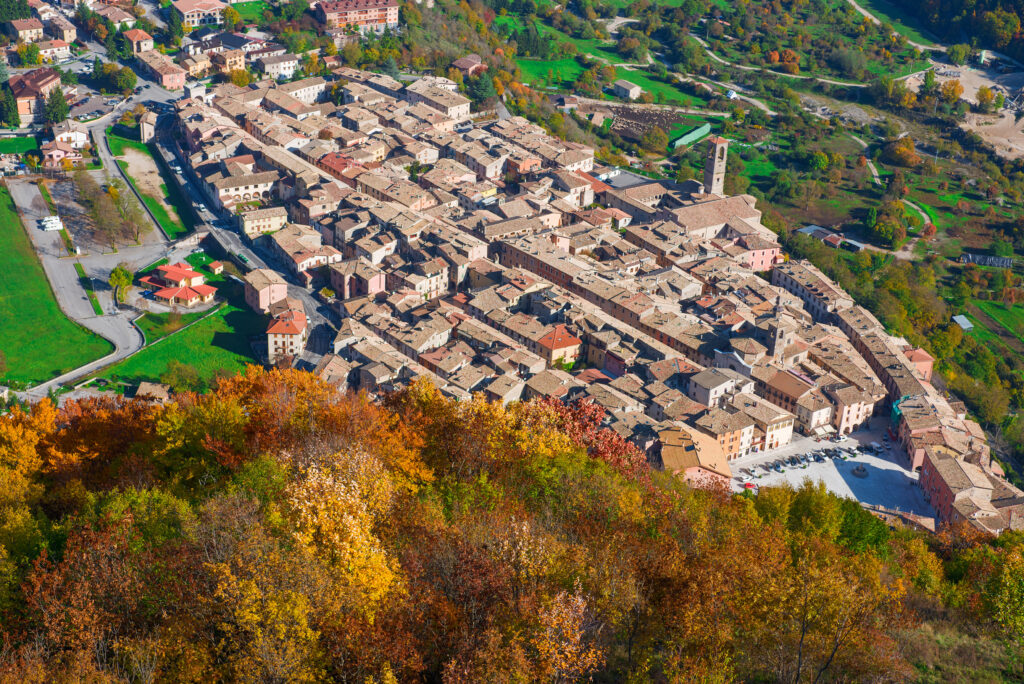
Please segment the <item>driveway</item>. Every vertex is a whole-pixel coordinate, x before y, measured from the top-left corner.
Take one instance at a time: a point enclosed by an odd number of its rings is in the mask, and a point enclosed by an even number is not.
[[[79,260],[89,276],[94,279],[96,294],[103,311],[110,312],[115,310],[112,294],[107,283],[109,272],[117,263],[130,257],[130,248],[117,254],[78,259],[67,256],[59,232],[43,232],[38,226],[38,220],[51,214],[36,185],[25,180],[10,179],[8,184],[13,200],[22,214],[27,233],[36,250],[60,308],[68,317],[113,343],[115,347],[113,354],[35,387],[23,394],[33,398],[45,396],[49,389],[71,382],[102,366],[125,357],[140,348],[143,344],[142,335],[130,321],[127,313],[107,313],[97,316],[80,281],[74,263]]]

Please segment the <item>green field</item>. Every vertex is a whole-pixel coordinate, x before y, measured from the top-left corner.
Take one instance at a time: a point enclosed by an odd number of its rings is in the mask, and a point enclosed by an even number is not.
[[[617,78],[631,82],[654,95],[657,103],[663,101],[657,99],[660,94],[664,99],[663,103],[700,107],[704,105],[703,100],[691,94],[685,93],[675,86],[658,80],[643,71],[626,69],[621,67],[616,67]]]
[[[568,42],[574,45],[580,53],[604,60],[613,64],[627,61],[617,53],[614,41],[608,41],[597,39],[585,39],[575,38],[537,20],[536,25],[541,36],[548,35],[560,42]]]
[[[111,152],[115,157],[119,157],[123,156],[126,148],[133,148],[145,154],[150,154],[147,146],[142,142],[123,137],[112,132],[112,128],[108,128],[106,134],[109,147]]]
[[[238,291],[232,302],[224,306],[211,316],[180,332],[163,338],[151,344],[133,356],[110,368],[104,375],[113,379],[135,383],[143,380],[158,381],[172,360],[183,361],[197,370],[202,380],[209,381],[220,369],[235,374],[239,372],[248,364],[255,363],[248,338],[265,332],[266,324],[264,318],[237,304],[241,297],[241,285],[233,284],[220,287],[221,292],[234,287]]]
[[[25,137],[10,137],[0,138],[0,153],[5,154],[20,154],[38,149],[38,144],[36,138],[29,136]]]
[[[103,311],[95,294],[92,281],[85,272],[83,267],[80,262],[75,262],[74,266],[79,278],[80,283],[85,291],[95,314],[99,316],[103,315]]]
[[[209,311],[182,313],[177,324],[172,322],[170,313],[146,313],[134,322],[143,332],[147,344],[151,344],[157,340],[175,332],[208,314]]]
[[[988,300],[977,300],[973,303],[986,314],[998,322],[1011,333],[1016,336],[1024,338],[1024,306],[1016,305],[1008,309],[1000,302]]]
[[[894,30],[914,42],[929,46],[934,45],[934,41],[924,34],[928,31],[923,28],[917,19],[904,10],[885,0],[859,0],[858,4],[881,21],[891,24]]]
[[[108,354],[113,348],[110,343],[66,318],[54,298],[45,275],[6,188],[0,188],[0,241],[5,246],[0,252],[0,319],[5,323],[0,328],[0,349],[6,357],[8,372],[3,376],[6,380],[34,384],[50,379]]]
[[[235,3],[229,6],[238,11],[243,21],[249,23],[261,23],[263,12],[270,8],[268,4],[262,0],[252,0],[254,1]]]
[[[186,329],[166,335],[167,314],[155,315],[147,314],[145,322],[140,321],[148,345],[131,357],[108,369],[103,375],[113,380],[135,383],[143,380],[158,381],[172,360],[182,361],[196,369],[202,381],[209,382],[220,369],[234,374],[243,370],[246,365],[256,363],[251,351],[250,338],[263,335],[266,329],[266,318],[250,310],[245,304],[242,286],[235,280],[212,274],[203,266],[213,260],[203,253],[188,256],[187,261],[206,276],[207,282],[218,288],[218,297],[228,300],[215,313]],[[182,322],[184,326],[207,315],[210,311],[200,312],[182,312]],[[151,339],[151,335],[160,339]]]
[[[522,79],[525,84],[536,86],[544,84],[557,88],[569,88],[584,70],[572,57],[558,60],[515,59],[522,73]],[[549,70],[553,75],[553,79],[548,83],[548,76]]]

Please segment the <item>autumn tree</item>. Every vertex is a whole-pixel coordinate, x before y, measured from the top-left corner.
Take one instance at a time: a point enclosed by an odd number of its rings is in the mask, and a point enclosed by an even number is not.
[[[940,93],[943,100],[948,104],[952,105],[957,103],[963,95],[964,89],[958,80],[952,79],[943,83],[940,87]]]

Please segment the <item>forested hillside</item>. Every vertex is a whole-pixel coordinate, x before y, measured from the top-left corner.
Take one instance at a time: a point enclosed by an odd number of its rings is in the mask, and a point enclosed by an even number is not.
[[[354,396],[341,397],[307,373],[249,370],[204,396],[186,395],[167,407],[117,399],[73,401],[57,411],[48,401],[0,420],[0,674],[4,681],[328,681],[361,682],[424,681],[826,681],[951,680],[968,673],[993,681],[1021,674],[1014,650],[1024,632],[1024,565],[1019,534],[986,541],[951,530],[936,538],[891,529],[858,507],[815,488],[763,490],[756,499],[691,489],[649,467],[638,452],[599,424],[599,410],[540,403],[501,405],[444,400],[430,385],[418,384],[378,406]]]
[[[957,43],[974,43],[978,48],[1003,50],[1019,58],[1024,52],[1024,41],[1020,35],[1021,19],[1024,14],[1024,0],[894,0],[894,4],[901,7],[912,15],[917,17],[942,40]]]

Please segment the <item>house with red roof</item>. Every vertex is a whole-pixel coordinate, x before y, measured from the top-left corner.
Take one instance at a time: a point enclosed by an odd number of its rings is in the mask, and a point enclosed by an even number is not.
[[[173,264],[166,264],[158,266],[155,274],[144,276],[138,280],[141,286],[154,292],[154,296],[159,300],[169,305],[179,305],[191,307],[201,303],[207,303],[212,301],[217,289],[205,283],[205,276],[194,270],[189,264],[182,262]]]
[[[574,363],[579,355],[582,340],[571,333],[564,324],[557,324],[547,328],[543,335],[536,340],[536,351],[541,356],[551,365],[559,361],[566,364]]]
[[[269,312],[272,317],[267,330],[268,352],[268,360],[272,365],[285,358],[298,356],[304,349],[308,334],[308,327],[307,318],[302,304],[299,300],[287,297],[270,305]]]

